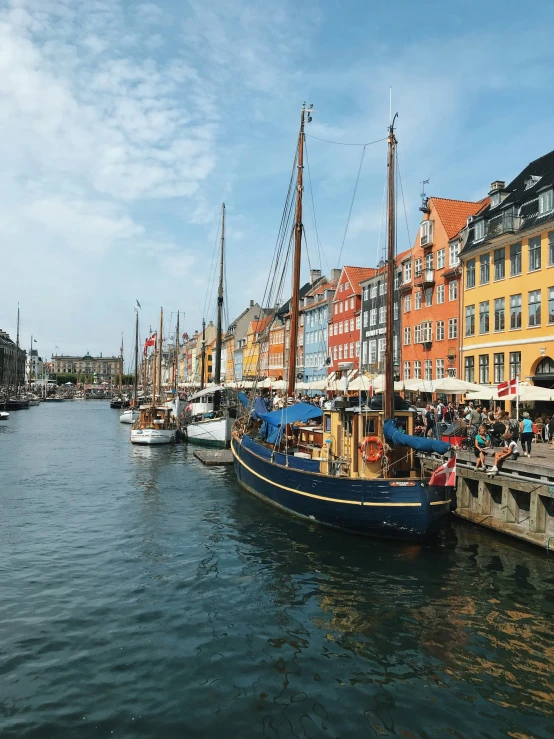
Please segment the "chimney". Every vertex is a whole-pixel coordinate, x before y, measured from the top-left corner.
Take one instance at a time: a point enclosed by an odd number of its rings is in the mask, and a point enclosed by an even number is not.
[[[342,270],[340,269],[332,269],[331,271],[330,282],[339,281]]]
[[[250,308],[254,307],[254,300],[251,299],[250,302]]]
[[[320,279],[322,274],[321,269],[311,269],[310,272],[310,284],[312,285]]]
[[[499,181],[499,180],[491,183],[489,194],[493,194],[492,193],[497,191],[501,191],[505,189],[505,182],[503,181]]]

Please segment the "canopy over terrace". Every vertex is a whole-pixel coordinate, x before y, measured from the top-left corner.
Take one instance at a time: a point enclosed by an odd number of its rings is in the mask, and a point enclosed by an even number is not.
[[[554,401],[554,389],[543,388],[520,382],[518,391],[519,401],[522,402],[545,401]],[[497,386],[482,386],[479,391],[466,394],[466,400],[511,401],[516,402],[516,394],[498,396]]]

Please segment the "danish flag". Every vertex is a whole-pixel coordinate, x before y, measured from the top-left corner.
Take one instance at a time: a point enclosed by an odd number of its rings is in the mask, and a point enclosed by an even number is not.
[[[456,486],[456,457],[452,456],[447,462],[435,469],[430,479],[429,484],[431,486],[436,486],[440,487],[447,486]]]
[[[155,346],[156,340],[157,332],[155,332],[147,339],[146,340],[144,346],[144,356],[146,356],[148,347],[153,346]]]
[[[498,384],[497,389],[498,396],[500,397],[508,395],[516,395],[517,391],[518,378],[516,377],[511,380]]]

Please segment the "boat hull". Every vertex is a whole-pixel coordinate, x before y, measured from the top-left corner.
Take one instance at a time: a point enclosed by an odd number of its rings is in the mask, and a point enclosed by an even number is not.
[[[176,433],[174,429],[131,429],[131,443],[145,445],[159,445],[173,443],[175,440],[175,435]]]
[[[354,533],[408,541],[422,541],[437,533],[446,523],[450,507],[450,489],[430,487],[418,479],[369,479],[336,477],[306,472],[279,464],[262,457],[268,451],[262,446],[259,455],[234,436],[231,441],[235,470],[239,483],[248,491],[266,501],[293,514],[322,524]]]
[[[231,431],[233,419],[226,417],[214,419],[207,419],[201,422],[192,422],[186,426],[186,432],[188,440],[192,442],[207,444],[218,445],[227,447],[231,439]]]
[[[17,399],[8,399],[5,405],[7,411],[24,410],[29,408],[29,400]]]
[[[131,424],[138,419],[140,414],[138,410],[137,411],[131,410],[123,410],[119,418],[120,423]]]

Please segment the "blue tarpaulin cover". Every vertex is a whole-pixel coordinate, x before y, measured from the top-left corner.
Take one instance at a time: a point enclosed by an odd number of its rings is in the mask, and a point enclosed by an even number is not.
[[[438,440],[421,437],[417,437],[406,434],[399,430],[394,421],[389,419],[385,421],[384,428],[385,438],[398,446],[405,446],[419,451],[434,452],[444,456],[450,450],[451,444]]]
[[[265,400],[261,396],[257,396],[255,400],[254,408],[252,413],[252,417],[256,420],[263,417],[264,415],[268,413],[268,408]]]
[[[249,400],[247,396],[244,392],[239,392],[238,394],[238,398],[241,403],[244,407],[248,407],[249,403]]]
[[[277,444],[281,438],[286,424],[291,424],[297,422],[306,422],[311,419],[322,417],[322,410],[318,407],[304,403],[298,403],[271,412],[263,413],[257,413],[257,415],[264,423],[260,432],[260,438],[264,438],[270,443]]]

